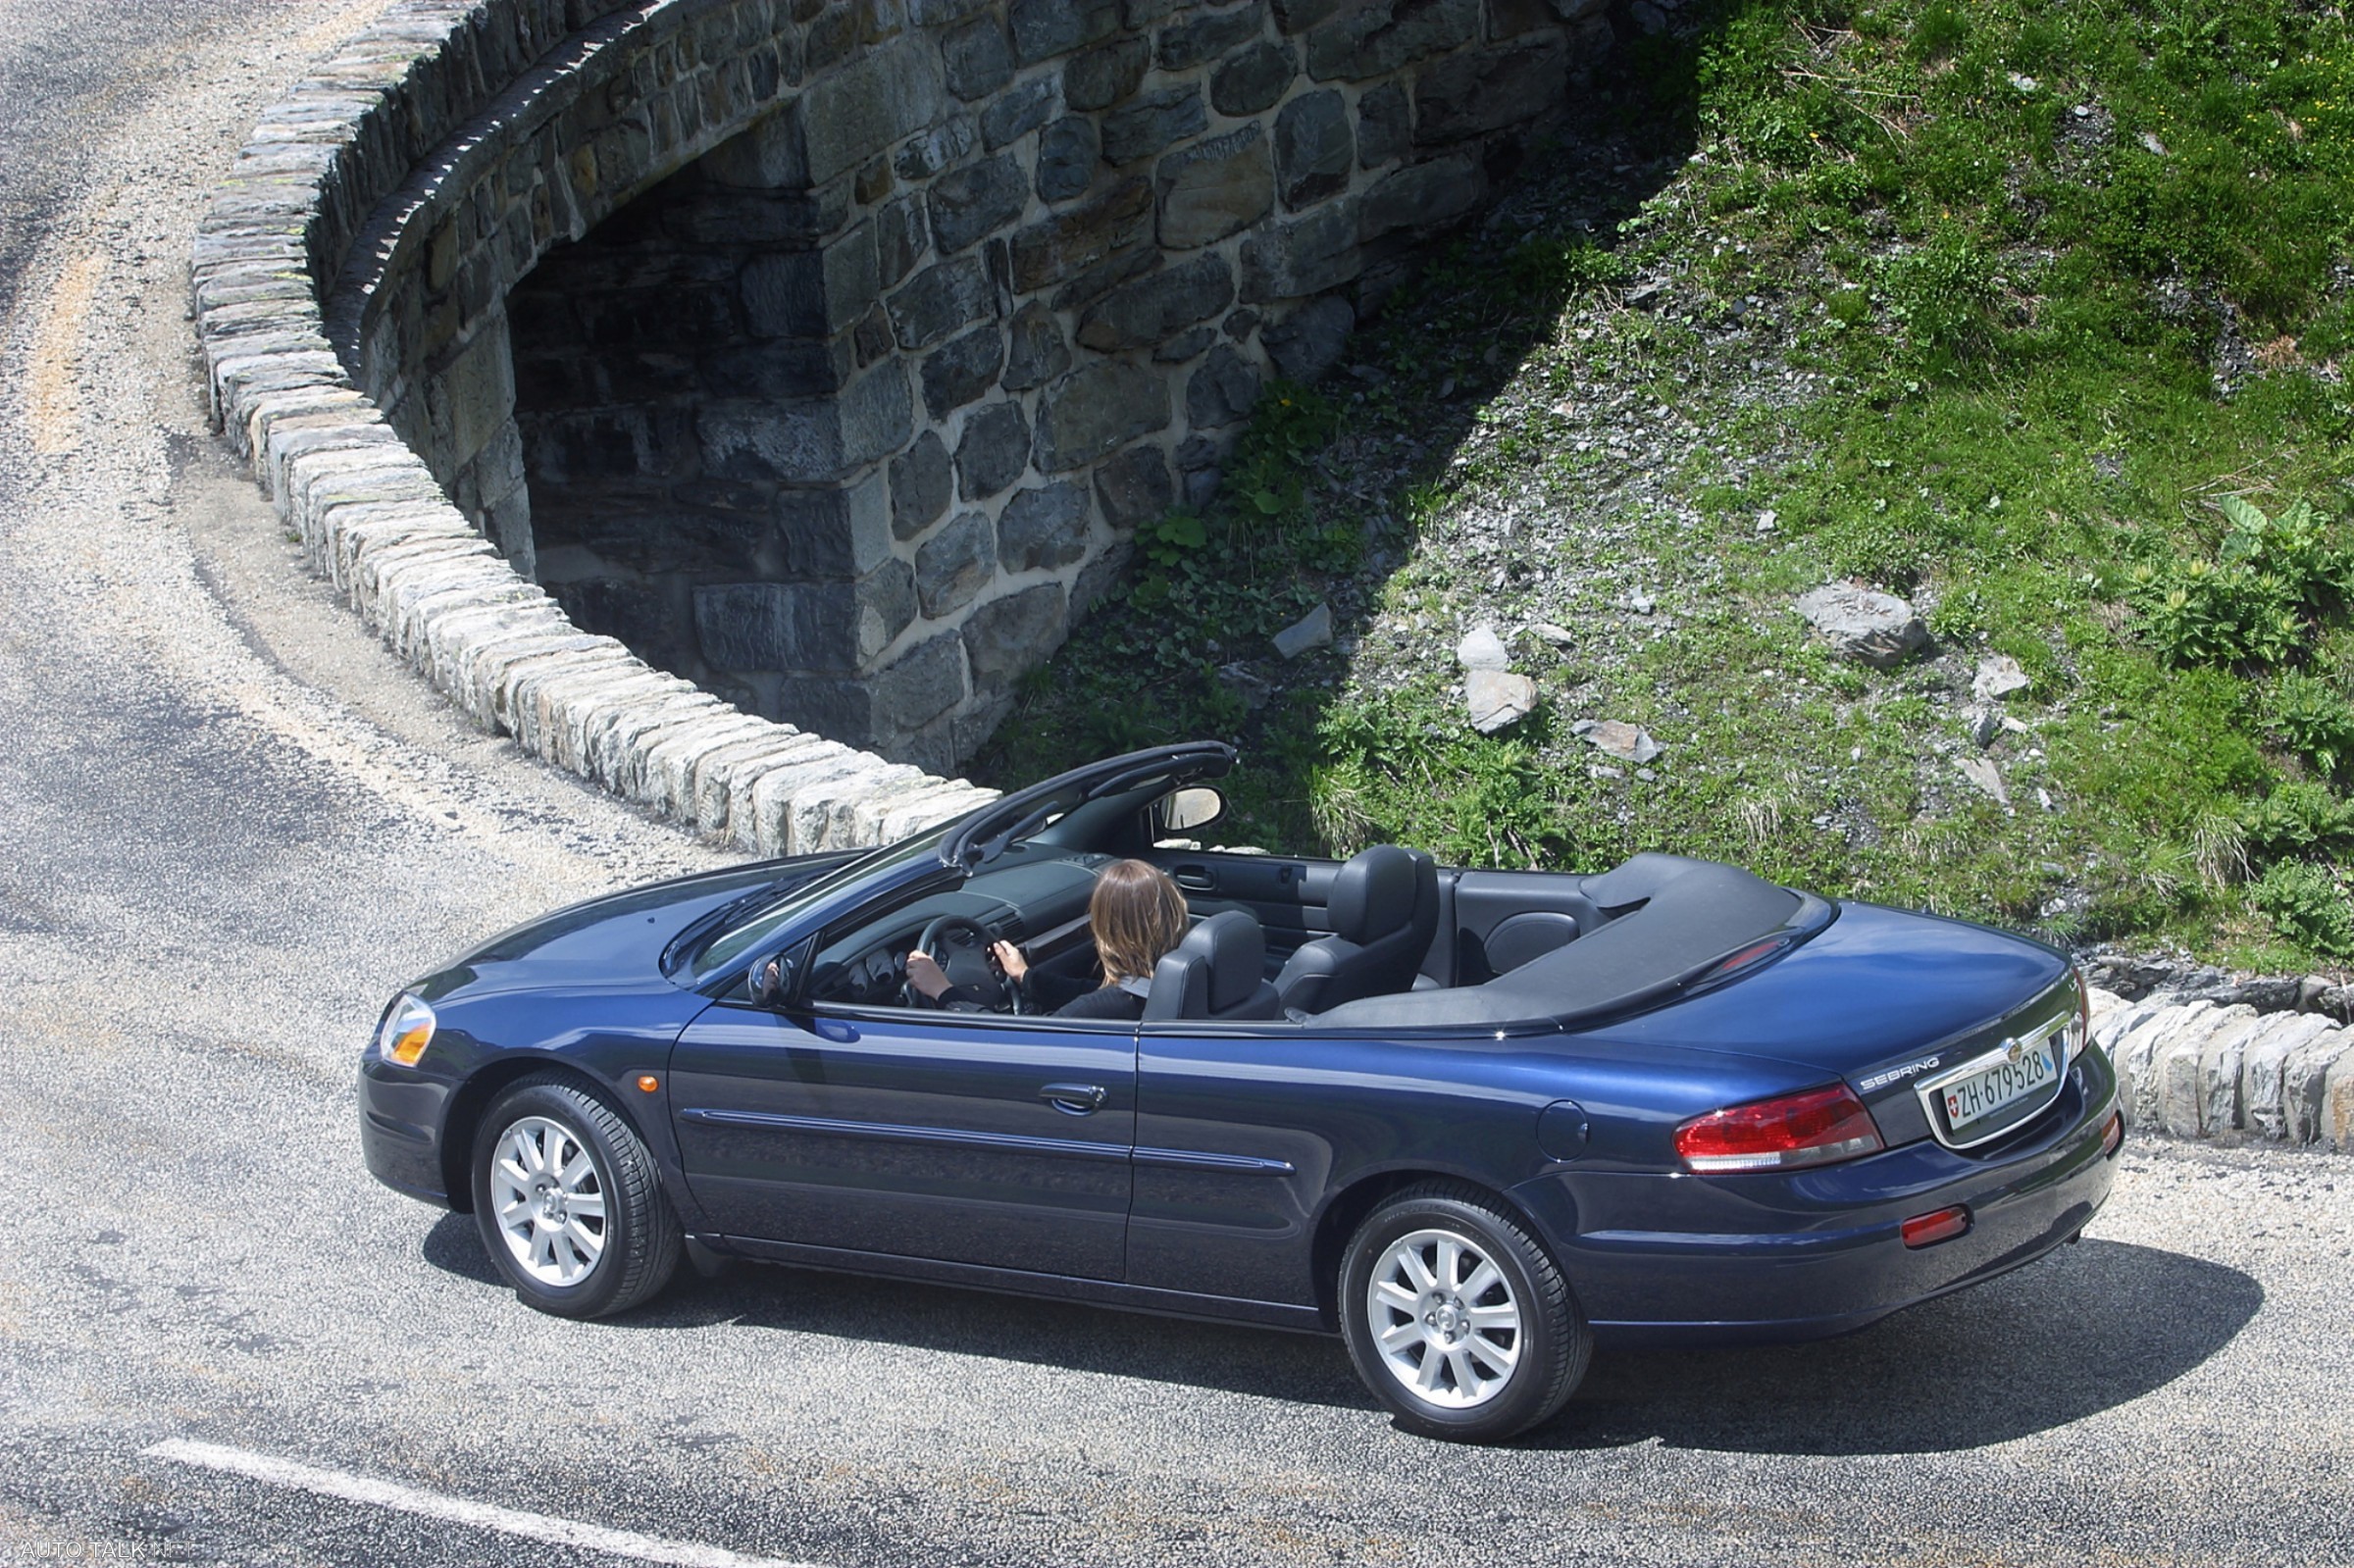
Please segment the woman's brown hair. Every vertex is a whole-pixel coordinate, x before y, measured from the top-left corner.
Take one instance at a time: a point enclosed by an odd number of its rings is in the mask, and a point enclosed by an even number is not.
[[[1169,876],[1145,862],[1125,858],[1105,868],[1100,875],[1090,901],[1089,916],[1107,986],[1123,979],[1150,980],[1158,961],[1185,937],[1190,914],[1183,893]]]

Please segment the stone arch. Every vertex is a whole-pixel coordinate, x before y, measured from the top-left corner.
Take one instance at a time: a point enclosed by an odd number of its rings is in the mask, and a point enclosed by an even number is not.
[[[1596,0],[411,0],[359,39],[259,130],[198,246],[199,308],[226,426],[270,466],[335,449],[399,468],[381,444],[392,434],[512,571],[491,596],[531,620],[556,608],[527,581],[544,576],[583,622],[582,656],[646,652],[762,714],[940,768],[969,751],[1088,602],[1137,522],[1205,486],[1264,377],[1315,374],[1428,235],[1472,214],[1604,33]],[[723,298],[734,370],[664,395],[616,380],[616,366]],[[297,258],[325,299],[325,333],[256,358],[230,340],[281,318],[257,265]],[[658,510],[732,563],[683,575],[617,546],[614,523],[659,488]],[[652,235],[711,288],[658,287],[636,329],[611,330]],[[345,386],[367,407],[333,414],[319,391]],[[647,210],[592,240],[591,232],[651,191]],[[454,540],[445,547],[487,585],[490,569]],[[619,358],[563,351],[603,335]],[[760,722],[730,707],[720,730]]]

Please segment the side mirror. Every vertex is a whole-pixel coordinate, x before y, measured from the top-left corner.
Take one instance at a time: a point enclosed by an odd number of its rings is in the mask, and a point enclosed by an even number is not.
[[[1174,833],[1207,827],[1223,816],[1226,806],[1222,792],[1211,786],[1190,786],[1174,790],[1159,803],[1162,831]]]
[[[793,985],[793,967],[790,953],[779,953],[758,961],[753,967],[747,979],[749,998],[754,1006],[778,1011],[784,1007]]]

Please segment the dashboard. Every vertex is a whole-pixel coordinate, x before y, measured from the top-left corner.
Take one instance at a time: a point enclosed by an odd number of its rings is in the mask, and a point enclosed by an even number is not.
[[[928,894],[884,915],[819,937],[807,994],[815,1001],[867,1006],[905,1006],[905,959],[929,924],[943,917],[954,917],[978,927],[992,941],[1002,939],[1025,945],[1033,963],[1049,962],[1088,939],[1087,908],[1099,872],[1116,856],[1028,844],[1011,848],[952,890]],[[965,986],[982,981],[980,966],[994,977],[985,942],[951,942],[941,957],[952,980]]]

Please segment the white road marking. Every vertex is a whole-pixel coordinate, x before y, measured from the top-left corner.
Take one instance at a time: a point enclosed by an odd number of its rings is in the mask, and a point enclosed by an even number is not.
[[[674,1541],[487,1504],[218,1444],[178,1439],[161,1442],[141,1451],[142,1455],[233,1474],[275,1485],[533,1540],[679,1568],[809,1568],[813,1565],[746,1555],[702,1543]]]

